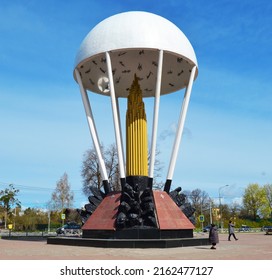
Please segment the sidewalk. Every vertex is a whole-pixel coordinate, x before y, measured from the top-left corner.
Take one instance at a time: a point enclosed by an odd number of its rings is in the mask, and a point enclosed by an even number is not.
[[[150,249],[106,248],[83,247],[73,246],[55,245],[47,244],[46,240],[40,241],[22,241],[6,240],[0,239],[0,259],[3,260],[116,260],[114,259],[123,260],[207,260],[211,259],[215,260],[272,260],[272,235],[266,235],[262,232],[258,233],[238,233],[237,236],[240,240],[228,242],[228,234],[219,234],[220,243],[217,246],[217,250],[210,250],[210,246],[202,246],[160,249]],[[208,236],[205,232],[204,236]]]

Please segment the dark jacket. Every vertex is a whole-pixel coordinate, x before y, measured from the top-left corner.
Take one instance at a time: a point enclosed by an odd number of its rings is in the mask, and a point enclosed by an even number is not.
[[[219,240],[217,228],[216,226],[212,226],[210,229],[209,234],[209,239],[210,243],[219,243]]]

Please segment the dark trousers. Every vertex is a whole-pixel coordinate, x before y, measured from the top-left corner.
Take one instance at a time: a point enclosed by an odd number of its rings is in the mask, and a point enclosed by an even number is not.
[[[236,241],[236,239],[237,239],[234,233],[230,233],[228,239],[229,241],[231,237],[232,235]]]

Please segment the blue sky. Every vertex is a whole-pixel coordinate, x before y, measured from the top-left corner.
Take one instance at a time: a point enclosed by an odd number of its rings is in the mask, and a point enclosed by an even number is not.
[[[12,183],[21,190],[19,198],[24,206],[44,207],[61,176],[66,172],[75,195],[75,207],[79,207],[88,200],[81,194],[82,180],[80,173],[84,153],[92,144],[78,87],[72,75],[76,53],[83,39],[94,26],[107,17],[122,12],[137,10],[151,12],[167,18],[179,27],[189,39],[195,51],[198,60],[199,74],[194,84],[183,136],[173,180],[173,187],[181,186],[185,191],[199,188],[206,191],[211,197],[218,198],[218,188],[228,184],[222,191],[225,198],[231,200],[239,198],[249,183],[272,183],[271,161],[272,157],[272,83],[271,79],[272,45],[272,2],[261,0],[257,1],[245,0],[228,0],[140,1],[125,0],[105,1],[84,0],[72,1],[38,1],[16,0],[12,1],[0,0],[0,179],[0,188],[5,187]],[[181,94],[176,93],[162,97],[161,102],[158,147],[161,153],[160,160],[165,166],[160,179],[165,180],[181,103]],[[91,93],[90,97],[100,139],[106,146],[114,142],[113,126],[109,99]],[[150,100],[146,104],[150,121],[152,116]],[[110,111],[106,116],[102,107]]]

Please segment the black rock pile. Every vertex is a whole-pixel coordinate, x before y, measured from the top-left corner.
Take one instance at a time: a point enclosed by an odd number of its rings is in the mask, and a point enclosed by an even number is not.
[[[157,228],[157,224],[155,214],[155,210],[153,196],[151,189],[146,189],[140,193],[137,183],[134,188],[128,184],[126,184],[122,193],[120,201],[120,207],[119,205],[116,221],[116,228],[120,229],[136,227],[150,227]]]
[[[95,187],[90,187],[90,189],[92,193],[93,194],[88,197],[89,204],[85,204],[84,209],[77,209],[77,210],[81,217],[82,224],[84,224],[93,213],[101,202],[105,196],[105,194],[101,191],[99,190]]]
[[[154,228],[158,228],[158,226],[156,218],[153,194],[152,190],[148,188],[141,190],[137,184],[133,187],[127,183],[126,184],[121,195],[120,201],[120,205],[119,205],[115,223],[117,229],[136,228],[143,228],[147,227]],[[77,212],[81,215],[82,224],[84,224],[93,213],[106,195],[95,187],[90,187],[92,194],[88,197],[89,203],[84,206],[84,209],[77,209]],[[181,189],[180,187],[168,193],[172,199],[183,212],[190,221],[195,225],[195,221],[194,214],[195,210],[187,200],[185,194],[181,193]]]
[[[191,203],[188,202],[185,194],[181,193],[181,187],[179,187],[169,193],[169,195],[172,199],[183,212],[190,221],[194,224],[195,224],[195,216],[194,218],[195,209],[196,208],[192,207]]]

